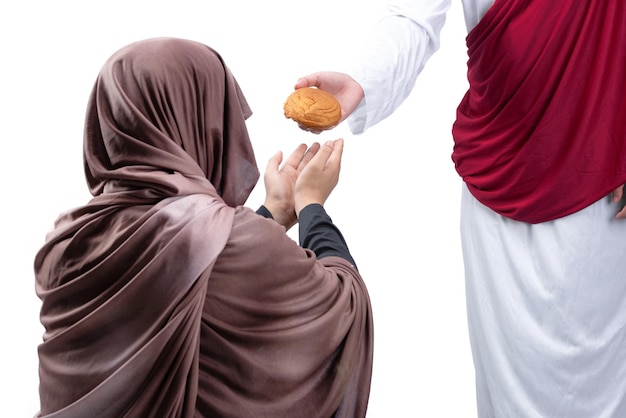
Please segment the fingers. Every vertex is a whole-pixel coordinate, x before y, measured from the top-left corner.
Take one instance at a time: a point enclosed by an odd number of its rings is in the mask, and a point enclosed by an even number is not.
[[[305,144],[300,144],[286,160],[282,168],[280,167],[283,160],[283,155],[281,150],[269,159],[266,170],[267,173],[276,173],[284,169],[295,169],[299,174],[305,166],[315,159],[319,167],[323,169],[328,163],[336,164],[336,161],[340,161],[343,148],[343,139],[339,140],[329,141],[322,147],[319,143],[315,142],[309,147]],[[318,157],[319,152],[322,148],[325,151]]]
[[[303,143],[298,146],[287,159],[285,162],[285,165],[297,168],[301,162],[307,151],[307,145]]]
[[[319,134],[323,131],[319,130],[310,128],[300,123],[298,123],[299,128],[303,130],[317,135],[318,134]]]
[[[616,203],[621,202],[624,197],[624,185],[622,185],[614,190],[612,193],[612,201]],[[622,207],[620,211],[616,214],[615,218],[618,219],[626,219],[626,207]]]
[[[322,170],[327,167],[338,168],[340,164],[343,151],[343,139],[339,139],[332,141],[328,141],[322,146],[313,159],[312,164],[316,164]]]
[[[283,157],[282,151],[278,151],[275,155],[270,158],[266,167],[266,172],[278,172],[280,164],[281,164]]]
[[[332,152],[328,160],[328,164],[332,165],[337,167],[340,166],[343,150],[344,142],[342,138],[332,141]]]
[[[320,144],[316,142],[309,147],[309,148],[304,155],[299,164],[297,168],[298,173],[302,171],[302,170],[313,158],[316,155],[320,148]]]
[[[327,163],[333,152],[334,145],[334,141],[328,141],[322,146],[321,146],[311,161],[311,164],[323,170],[324,167],[326,167]]]
[[[307,76],[299,78],[294,86],[294,90],[296,90],[300,88],[309,87],[318,87],[319,85],[319,72],[317,72]]]
[[[612,201],[614,202],[618,202],[622,199],[623,195],[624,184],[614,190],[612,193]]]
[[[275,155],[270,158],[266,167],[266,172],[271,173],[275,173],[285,168],[291,168],[296,170],[299,172],[310,162],[320,149],[320,144],[316,142],[309,147],[303,143],[298,146],[290,155],[286,160],[282,168],[281,167],[283,160],[283,155],[282,151],[278,151]]]

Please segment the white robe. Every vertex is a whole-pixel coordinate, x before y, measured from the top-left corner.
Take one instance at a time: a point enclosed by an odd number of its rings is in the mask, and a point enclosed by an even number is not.
[[[479,203],[464,186],[461,211],[461,235],[466,278],[466,295],[470,338],[475,367],[478,417],[517,417],[626,418],[626,220],[614,220],[620,206],[605,198],[574,214],[557,220],[533,225],[506,219]],[[439,48],[439,36],[451,0],[393,1],[389,15],[382,18],[366,47],[344,71],[361,84],[366,96],[348,121],[354,134],[362,132],[390,115],[409,94],[426,61]],[[463,0],[467,29],[471,30],[492,4],[493,0]]]

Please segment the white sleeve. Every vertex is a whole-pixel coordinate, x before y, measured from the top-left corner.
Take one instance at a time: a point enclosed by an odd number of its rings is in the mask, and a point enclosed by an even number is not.
[[[343,71],[349,75],[362,86],[366,95],[357,108],[347,120],[351,130],[355,134],[361,133],[384,119],[394,112],[407,97],[411,91],[426,62],[440,46],[440,35],[451,0],[401,0],[391,2],[388,6],[385,14],[379,21],[369,39]]]

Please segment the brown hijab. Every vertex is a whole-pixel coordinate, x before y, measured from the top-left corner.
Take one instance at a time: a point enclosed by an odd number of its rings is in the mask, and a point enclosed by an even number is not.
[[[365,416],[371,374],[372,338],[369,299],[358,273],[345,261],[332,256],[323,264],[290,240],[276,223],[240,208],[260,177],[244,121],[252,114],[236,81],[216,51],[204,45],[180,39],[162,38],[139,41],[118,51],[103,66],[89,99],[84,136],[85,172],[93,200],[60,216],[35,260],[36,290],[42,301],[41,321],[46,330],[40,349],[40,417],[172,417],[219,416],[238,416],[243,404],[251,416],[294,416],[294,406],[302,417]],[[259,294],[275,285],[282,296],[307,300],[272,325],[279,328],[272,339],[236,322],[250,313],[250,303],[241,304],[243,290],[256,304],[251,317],[265,329],[279,302]],[[290,350],[298,351],[305,364],[295,389],[273,379],[271,386],[246,380],[247,368],[270,370],[269,375],[282,374],[279,358]],[[251,259],[268,266],[265,245],[253,243],[265,233],[284,257],[265,271],[251,265]],[[311,338],[324,342],[308,356],[301,356]],[[227,299],[235,301],[232,312],[228,311]],[[292,364],[283,374],[293,375]],[[293,276],[277,274],[280,268]],[[258,289],[246,284],[252,278]],[[300,316],[303,327],[294,327]]]

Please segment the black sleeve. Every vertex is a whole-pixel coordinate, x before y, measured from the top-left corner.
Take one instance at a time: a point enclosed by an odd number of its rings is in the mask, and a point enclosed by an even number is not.
[[[257,214],[269,219],[273,219],[273,217],[269,210],[263,205],[261,205],[257,210],[256,212]]]
[[[299,217],[299,236],[300,244],[303,248],[307,248],[313,250],[319,259],[330,256],[337,256],[343,258],[356,267],[356,265],[350,253],[344,238],[338,228],[335,226],[322,205],[316,204],[310,204],[301,210]]]

